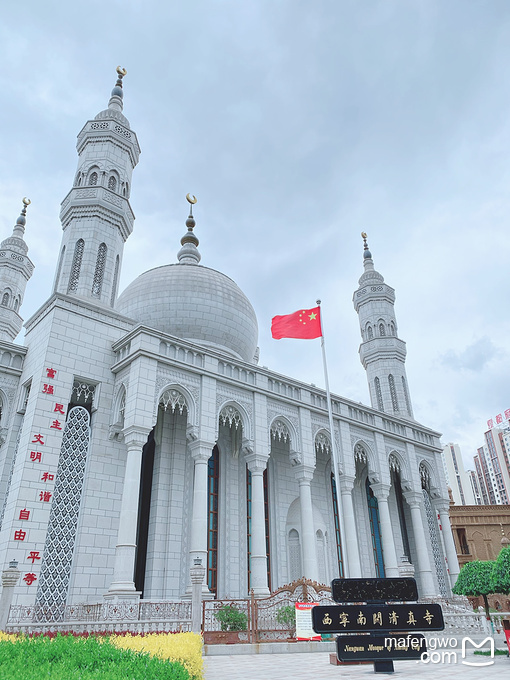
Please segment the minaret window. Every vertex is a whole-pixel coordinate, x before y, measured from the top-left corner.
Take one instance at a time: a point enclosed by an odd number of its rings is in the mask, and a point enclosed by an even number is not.
[[[373,339],[373,330],[371,326],[369,325],[367,328],[367,336],[369,340],[372,339]]]
[[[76,292],[78,285],[82,260],[83,256],[84,246],[84,239],[79,239],[76,244],[73,259],[71,270],[68,287],[67,293]]]
[[[107,252],[107,247],[105,243],[101,243],[98,249],[98,253],[96,261],[96,265],[92,287],[92,295],[98,298],[101,296],[102,284],[103,284],[104,274]]]
[[[90,176],[89,179],[89,183],[88,181],[89,186],[93,186],[97,185],[98,181],[98,173],[94,171]]]
[[[14,311],[17,312],[19,307],[19,301],[17,297],[14,302]]]
[[[408,392],[405,378],[406,377],[402,376],[402,383],[403,389],[406,405],[407,411],[410,416],[412,416],[412,413],[410,401]]]
[[[395,336],[395,327],[392,321],[390,324],[390,334],[391,336]]]
[[[111,298],[110,302],[112,307],[113,306],[114,306],[116,294],[117,284],[119,272],[120,259],[118,254],[115,262],[115,266],[113,280]]]
[[[9,302],[9,294],[6,292],[5,292],[2,297],[1,305],[7,307]]]
[[[394,377],[391,373],[388,377],[388,380],[390,389],[390,393],[393,409],[395,413],[399,413],[399,408],[397,395],[395,385]]]
[[[110,189],[112,191],[116,191],[117,185],[117,181],[115,177],[116,176],[111,175],[109,178],[108,183],[108,189]]]
[[[387,336],[386,335],[386,329],[384,323],[381,322],[379,325],[379,333],[381,337]]]
[[[384,412],[384,407],[381,388],[380,381],[380,380],[377,376],[374,381],[376,396],[378,407],[379,410]]]

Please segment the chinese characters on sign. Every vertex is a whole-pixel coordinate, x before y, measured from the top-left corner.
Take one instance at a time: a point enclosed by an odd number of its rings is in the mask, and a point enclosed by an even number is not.
[[[490,429],[494,428],[494,420],[496,424],[496,425],[503,424],[504,420],[510,421],[510,408],[509,408],[504,411],[504,415],[501,413],[495,416],[495,419],[490,418],[487,422],[488,429]]]
[[[441,606],[433,604],[412,604],[378,605],[361,605],[319,606],[312,610],[313,625],[316,632],[325,633],[331,633],[348,631],[357,632],[373,632],[383,630],[396,630],[400,631],[409,630],[443,630],[444,624]]]

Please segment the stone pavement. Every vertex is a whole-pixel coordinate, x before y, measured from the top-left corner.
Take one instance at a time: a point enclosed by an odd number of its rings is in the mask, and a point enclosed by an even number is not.
[[[388,677],[417,680],[478,680],[485,676],[504,678],[510,677],[510,659],[506,656],[496,656],[493,665],[481,667],[462,665],[461,650],[457,649],[458,657],[457,662],[424,663],[420,661],[394,661],[395,672],[391,674],[380,673],[374,674],[373,665],[334,666],[329,663],[329,654],[325,652],[274,654],[262,654],[211,656],[205,657],[205,680],[329,680],[335,678],[362,680],[367,678]],[[465,660],[474,663],[485,663],[489,658],[468,653]],[[497,647],[504,648],[497,640]]]

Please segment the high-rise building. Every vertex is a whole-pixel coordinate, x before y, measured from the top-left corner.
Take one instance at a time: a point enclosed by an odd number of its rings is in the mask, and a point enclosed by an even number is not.
[[[510,429],[493,428],[485,432],[485,445],[479,448],[474,458],[475,467],[479,490],[484,504],[496,505],[510,503],[510,471],[508,454],[510,438]]]
[[[447,484],[451,490],[454,502],[458,505],[471,505],[475,504],[475,498],[469,477],[464,468],[460,447],[456,444],[450,443],[443,447],[443,460]]]
[[[32,271],[23,238],[25,215],[18,219],[13,236],[1,245],[10,263],[0,261],[1,338],[0,343],[0,390],[3,445],[0,451],[0,563],[17,560],[23,575],[14,592],[14,603],[33,607],[38,616],[60,616],[66,604],[104,600],[174,600],[190,596],[190,567],[197,558],[207,567],[203,590],[206,597],[259,595],[302,576],[325,583],[338,576],[399,576],[402,555],[412,561],[421,596],[448,595],[459,569],[448,517],[449,499],[444,477],[438,433],[415,421],[405,373],[405,343],[398,338],[393,291],[377,272],[365,238],[364,269],[354,298],[362,335],[360,354],[370,384],[371,408],[333,394],[331,429],[324,391],[258,365],[258,326],[254,309],[239,287],[226,275],[202,264],[191,208],[175,263],[146,271],[116,297],[125,243],[135,224],[129,199],[140,150],[136,136],[123,112],[122,69],[106,109],[87,122],[78,136],[78,167],[61,208],[62,238],[52,293],[26,323],[25,345],[14,344],[24,287]],[[332,461],[333,445],[339,451],[338,486]]]

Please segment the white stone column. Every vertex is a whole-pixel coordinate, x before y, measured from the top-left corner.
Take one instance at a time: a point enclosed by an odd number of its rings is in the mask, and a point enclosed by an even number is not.
[[[313,516],[313,508],[311,496],[311,481],[313,477],[314,467],[302,465],[296,466],[295,471],[296,478],[299,483],[300,506],[301,528],[301,539],[304,577],[314,581],[318,581],[318,567],[315,534]]]
[[[201,632],[202,608],[202,586],[206,569],[201,562],[200,558],[196,558],[194,561],[190,570],[190,576],[192,587],[192,623],[191,628],[192,632],[199,633]]]
[[[195,558],[200,558],[206,569],[203,574],[207,574],[207,539],[208,517],[208,461],[212,454],[214,444],[199,439],[189,444],[189,448],[194,464],[194,474],[193,497],[190,544],[190,560],[193,565]],[[203,594],[210,594],[207,585],[203,582],[202,587]]]
[[[378,503],[384,563],[385,577],[399,577],[398,564],[390,515],[388,503],[388,498],[391,486],[383,483],[375,483],[370,485],[373,492],[377,499]]]
[[[455,585],[460,570],[459,567],[457,553],[453,536],[449,515],[449,501],[445,501],[444,503],[438,503],[434,504],[434,507],[439,516],[440,523],[443,537],[447,560],[451,587]]]
[[[405,498],[410,508],[413,529],[414,541],[417,554],[417,567],[416,571],[419,576],[421,587],[419,594],[421,598],[433,596],[437,595],[435,587],[430,559],[427,548],[427,544],[422,515],[423,497],[422,492],[409,491],[404,493]]]
[[[104,597],[108,599],[128,600],[139,599],[141,593],[136,591],[134,581],[134,570],[135,564],[140,485],[142,450],[147,441],[150,430],[145,428],[128,427],[123,433],[127,449],[126,465],[119,523],[118,537],[116,548],[113,580],[107,593]]]
[[[346,544],[343,547],[343,555],[348,564],[350,578],[359,578],[362,576],[357,535],[357,530],[354,512],[352,493],[355,477],[342,474],[340,477],[340,483],[341,509],[339,506],[338,511],[343,513],[344,517],[345,537]]]
[[[263,597],[269,595],[267,572],[267,560],[266,547],[265,524],[264,490],[263,475],[267,465],[267,457],[259,456],[255,454],[250,454],[245,457],[251,476],[251,551],[250,562],[251,584],[255,597]]]
[[[17,567],[17,562],[14,560],[9,563],[9,568],[2,572],[2,590],[0,598],[0,630],[4,631],[8,621],[9,612],[12,602],[14,593],[14,589],[19,579],[21,573]]]

